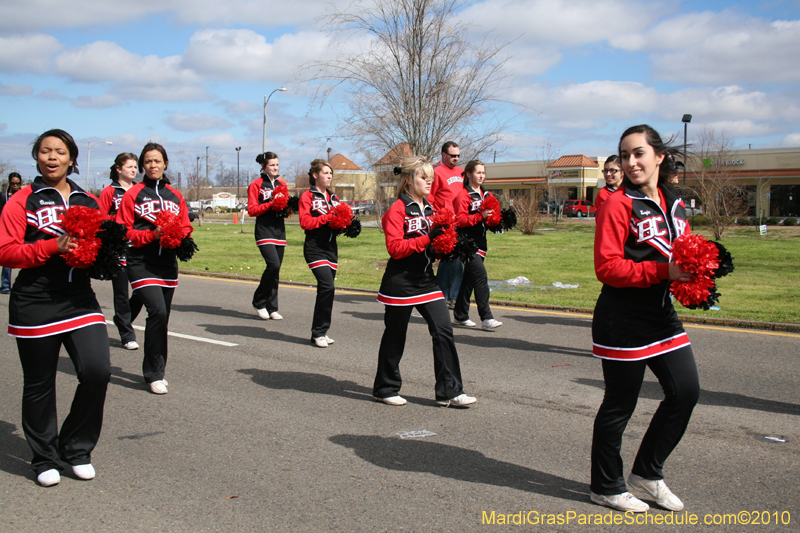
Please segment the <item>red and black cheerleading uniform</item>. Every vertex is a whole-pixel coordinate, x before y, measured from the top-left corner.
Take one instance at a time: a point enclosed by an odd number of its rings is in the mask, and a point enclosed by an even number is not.
[[[22,417],[23,430],[34,455],[31,465],[36,474],[52,469],[62,469],[64,463],[71,465],[88,464],[101,431],[106,390],[110,377],[110,363],[107,330],[104,317],[91,286],[89,275],[85,269],[69,267],[59,252],[56,238],[65,233],[61,224],[61,214],[70,206],[77,205],[98,209],[97,199],[67,179],[72,191],[66,200],[58,190],[47,185],[41,177],[36,177],[32,184],[19,191],[9,200],[0,217],[0,265],[21,269],[15,281],[9,302],[9,335],[16,337],[24,378]],[[70,411],[59,432],[56,412],[56,378],[60,348],[63,344],[74,365],[79,382]]]
[[[399,366],[404,350],[408,325],[413,307],[417,309],[427,323],[433,342],[436,400],[449,400],[463,393],[460,367],[448,310],[432,267],[435,257],[428,234],[431,228],[430,219],[435,213],[426,199],[423,209],[407,195],[401,195],[383,216],[382,223],[385,234],[386,244],[390,257],[381,284],[377,300],[385,305],[385,328],[380,345],[378,366],[373,388],[373,397],[386,398],[398,395],[402,384]]]
[[[594,207],[599,211],[600,207],[616,189],[612,189],[607,185],[601,189],[598,193],[594,201]]]
[[[489,305],[490,291],[488,285],[488,276],[485,268],[484,261],[488,249],[486,234],[486,228],[482,213],[484,209],[483,204],[486,197],[492,195],[481,186],[478,191],[474,191],[470,188],[464,188],[456,200],[456,223],[459,233],[468,236],[477,244],[478,250],[475,257],[464,265],[464,274],[454,308],[453,316],[456,321],[466,321],[469,317],[469,311],[470,299],[474,290],[476,302],[481,320],[488,320],[494,318]]]
[[[127,259],[129,280],[135,296],[141,300],[148,313],[145,328],[143,375],[147,383],[164,379],[168,348],[168,321],[174,289],[178,286],[178,268],[175,250],[161,247],[159,238],[154,237],[155,222],[160,211],[167,210],[180,217],[184,238],[192,233],[186,204],[181,194],[169,185],[167,179],[155,180],[145,177],[142,182],[135,185],[125,193],[117,217],[117,222],[126,226],[131,244]]]
[[[635,408],[646,368],[650,368],[664,389],[665,397],[653,417],[632,467],[632,473],[651,480],[663,479],[663,464],[680,440],[687,426],[699,394],[699,381],[690,342],[672,304],[669,292],[669,265],[672,255],[672,241],[689,230],[683,201],[667,188],[659,187],[661,203],[651,200],[638,188],[627,184],[610,197],[598,213],[594,253],[596,274],[603,286],[595,308],[592,327],[593,354],[601,359],[606,387],[604,399],[595,419],[592,450],[591,489],[595,494],[612,495],[627,492],[620,453],[622,435]]]
[[[252,182],[248,188],[248,214],[252,217],[256,217],[255,237],[257,246],[266,263],[266,268],[262,275],[261,280],[253,296],[252,304],[255,309],[266,309],[270,313],[278,311],[278,298],[279,276],[285,249],[287,245],[284,218],[277,215],[278,211],[272,210],[272,206],[274,190],[277,185],[286,183],[276,178],[274,182],[263,172],[260,177]]]
[[[326,336],[331,323],[332,311],[335,290],[334,281],[338,263],[337,232],[328,226],[333,208],[339,204],[339,198],[328,190],[321,192],[314,186],[302,194],[299,203],[300,227],[305,230],[304,257],[309,267],[317,280],[317,292],[312,325],[312,339]]]
[[[111,281],[112,283],[115,313],[113,320],[117,328],[123,345],[129,342],[136,341],[136,336],[131,323],[131,301],[128,288],[129,284],[126,265],[127,259],[123,258],[122,263],[123,267]],[[103,189],[98,200],[100,211],[108,215],[109,219],[116,221],[116,216],[126,191],[116,180],[112,184]],[[134,292],[133,306],[138,311],[142,307]]]

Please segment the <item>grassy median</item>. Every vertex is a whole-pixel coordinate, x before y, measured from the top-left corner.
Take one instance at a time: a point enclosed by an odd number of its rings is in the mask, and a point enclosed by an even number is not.
[[[494,286],[491,293],[494,299],[589,308],[593,307],[601,286],[594,276],[593,259],[594,221],[572,220],[554,227],[546,223],[536,236],[527,236],[515,231],[500,235],[490,234],[486,265],[490,280],[500,281],[525,276],[535,285],[525,291]],[[771,228],[767,236],[759,236],[753,228],[735,227],[728,232],[722,242],[732,253],[736,270],[730,276],[718,280],[721,310],[704,312],[679,308],[679,314],[800,324],[800,228]],[[194,237],[200,249],[191,262],[181,264],[182,269],[236,274],[245,277],[259,278],[264,269],[264,263],[254,243],[253,225],[206,223],[195,227]],[[337,286],[378,289],[387,258],[383,235],[378,229],[365,228],[357,239],[339,238],[339,269],[337,275]],[[302,254],[304,232],[296,225],[287,226],[287,248],[281,273],[282,280],[316,283],[307,267]],[[554,283],[579,286],[577,288],[555,288]]]

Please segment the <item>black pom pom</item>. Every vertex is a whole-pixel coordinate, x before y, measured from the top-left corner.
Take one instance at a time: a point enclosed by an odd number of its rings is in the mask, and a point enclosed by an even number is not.
[[[445,261],[460,260],[464,263],[471,261],[478,252],[479,248],[476,242],[471,237],[459,232],[456,244],[452,251],[448,254],[443,256],[436,256],[441,260]]]
[[[277,213],[277,217],[285,218],[292,215],[292,214],[299,211],[299,196],[290,196],[287,204],[285,208]]]
[[[359,236],[362,229],[362,225],[358,217],[354,216],[351,221],[350,225],[347,226],[343,231],[344,236],[350,238],[355,238]]]
[[[198,247],[197,246],[191,237],[184,237],[181,242],[180,246],[175,250],[177,258],[181,261],[185,262],[191,260],[194,254],[194,253],[198,251]]]
[[[500,224],[505,231],[509,230],[516,226],[517,222],[517,218],[514,209],[509,207],[501,210],[501,215],[502,219]]]
[[[720,265],[719,266],[711,277],[715,279],[725,276],[734,271],[733,259],[730,253],[722,244],[715,241],[710,241],[718,248]]]
[[[101,280],[109,280],[115,277],[121,270],[121,260],[127,253],[129,246],[129,242],[126,237],[127,233],[127,227],[110,220],[105,220],[101,225],[97,235],[101,242],[101,246],[94,263],[87,270],[90,277]]]
[[[393,170],[394,175],[400,175],[402,171],[402,168],[398,166],[395,166]]]

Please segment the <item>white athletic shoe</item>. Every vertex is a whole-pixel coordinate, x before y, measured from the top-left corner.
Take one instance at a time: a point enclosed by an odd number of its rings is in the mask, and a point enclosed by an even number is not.
[[[658,505],[667,510],[677,512],[683,510],[684,505],[680,499],[672,493],[663,480],[649,480],[631,473],[628,478],[627,482],[630,487],[640,490],[650,495]]]
[[[502,322],[499,321],[494,319],[489,319],[481,321],[482,329],[487,330],[492,330],[502,326]]]
[[[44,487],[52,486],[60,483],[60,472],[56,469],[52,469],[44,471],[37,476],[37,480],[40,485]]]
[[[331,338],[329,336],[325,335],[325,337],[324,337],[328,345],[333,344],[335,341]]]
[[[154,381],[149,384],[151,392],[155,394],[159,394],[159,395],[168,393],[167,386],[168,385],[167,381],[162,379],[163,380],[158,380]]]
[[[313,338],[312,341],[316,346],[322,348],[326,348],[328,347],[328,343],[325,336],[324,338],[324,336],[322,337]]]
[[[377,401],[393,406],[401,406],[407,404],[407,400],[398,395],[390,397],[384,398],[373,397]]]
[[[610,507],[625,512],[630,511],[636,513],[643,513],[649,510],[649,505],[635,497],[630,492],[626,492],[615,495],[599,495],[592,492],[590,497],[591,501],[599,505]]]
[[[81,465],[73,465],[72,470],[76,477],[83,480],[90,480],[94,479],[95,475],[95,470],[91,464],[85,464]]]
[[[138,350],[140,346],[139,345],[136,341],[129,341],[123,345],[123,348],[127,350]]]
[[[476,403],[477,399],[462,393],[462,394],[456,397],[449,400],[437,400],[436,403],[441,406],[446,407],[451,406],[458,407],[462,407],[470,405]]]
[[[273,320],[282,320],[283,318],[276,310],[275,312],[269,313],[269,318]]]
[[[469,327],[471,328],[476,326],[476,322],[469,320],[471,319],[465,319],[467,320],[460,321],[454,320],[453,324],[464,327]]]
[[[264,308],[256,310],[259,317],[264,320],[268,320],[270,319],[270,315],[268,311]]]

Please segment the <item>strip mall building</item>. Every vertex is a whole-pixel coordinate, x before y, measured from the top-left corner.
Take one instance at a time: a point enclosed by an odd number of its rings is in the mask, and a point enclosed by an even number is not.
[[[747,191],[751,214],[777,217],[800,216],[800,147],[747,150],[733,150],[722,164],[722,173]],[[588,157],[584,155],[564,156],[549,164],[544,161],[526,161],[502,163],[490,163],[486,165],[487,175],[485,187],[503,199],[508,200],[520,194],[529,194],[532,187],[548,188],[557,187],[565,191],[568,199],[584,199],[593,201],[597,193],[604,185],[602,169],[607,157]],[[686,185],[690,187],[697,176],[690,169],[686,176]]]

